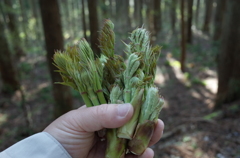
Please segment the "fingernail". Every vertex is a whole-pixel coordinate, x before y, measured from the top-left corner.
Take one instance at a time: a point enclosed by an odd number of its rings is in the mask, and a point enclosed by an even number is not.
[[[118,104],[117,111],[118,109],[117,115],[122,118],[126,117],[132,105],[128,103],[126,104]]]

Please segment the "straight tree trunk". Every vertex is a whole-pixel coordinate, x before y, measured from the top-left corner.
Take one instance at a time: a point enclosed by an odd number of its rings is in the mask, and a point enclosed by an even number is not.
[[[28,45],[29,43],[28,30],[27,32],[28,27],[28,23],[27,10],[25,6],[27,5],[24,3],[28,3],[28,2],[23,0],[19,0],[21,11],[22,21],[22,25],[23,31],[25,35],[25,44]]]
[[[54,112],[54,116],[57,117],[67,112],[72,109],[72,98],[71,93],[69,88],[65,86],[57,84],[54,84],[54,82],[61,82],[62,80],[60,74],[53,71],[56,69],[53,65],[53,60],[52,60],[54,53],[55,50],[63,50],[63,37],[61,23],[59,9],[58,5],[57,0],[39,0],[40,7],[43,26],[44,31],[45,41],[47,53],[47,60],[49,68],[53,86],[53,96],[55,100]]]
[[[25,55],[25,54],[22,48],[21,40],[19,35],[18,22],[17,24],[16,14],[15,14],[11,11],[9,11],[5,14],[8,19],[7,25],[10,32],[11,42],[14,50],[13,59],[13,60],[18,62],[20,59],[20,57]],[[9,8],[13,9],[12,1],[10,0],[4,0],[5,5]]]
[[[139,2],[138,4],[139,1],[138,0],[134,0],[134,11],[133,16],[136,21],[138,20],[139,16],[139,4],[138,6]]]
[[[227,14],[222,36],[221,46],[220,53],[218,59],[218,89],[216,99],[216,104],[215,108],[217,109],[221,107],[223,103],[228,103],[237,100],[239,100],[240,96],[240,72],[239,74],[240,68],[240,43],[239,45],[240,37],[240,20],[238,20],[240,16],[240,11],[239,7],[240,5],[240,1],[238,0],[228,0],[227,3]]]
[[[181,71],[184,72],[185,72],[185,67],[186,51],[186,47],[185,32],[185,27],[184,12],[184,0],[181,0],[181,9],[180,7],[181,13],[181,57],[180,61],[181,65]]]
[[[98,20],[97,5],[97,3],[98,5],[97,0],[88,0],[89,19],[90,31],[91,35],[90,36],[90,41],[92,49],[96,56],[100,56],[100,50],[98,46],[99,45],[98,36],[99,27]]]
[[[161,29],[161,20],[162,22],[161,17],[161,0],[155,0],[153,1],[154,5],[153,3],[154,10],[153,17],[154,27],[154,31],[155,33],[153,34],[157,35],[157,34]]]
[[[196,8],[195,17],[196,28],[198,28],[199,20],[199,12],[200,4],[200,0],[197,0]]]
[[[70,5],[69,4],[71,11],[71,15],[70,13],[71,19],[70,19],[72,22],[72,36],[73,38],[77,36],[75,35],[78,34],[77,23],[76,23],[78,19],[76,19],[77,15],[76,17],[76,11],[79,9],[75,8],[77,6],[77,2],[75,0],[71,0]]]
[[[3,84],[2,88],[2,92],[8,94],[13,94],[13,92],[20,89],[20,85],[15,68],[13,64],[12,57],[6,37],[4,31],[5,33],[4,25],[2,20],[0,20],[0,32],[1,30],[0,37],[0,67],[1,79]]]
[[[110,17],[114,17],[113,9],[113,5],[112,0],[109,0],[109,15]]]
[[[220,39],[222,31],[224,16],[226,5],[226,0],[218,0],[217,3],[216,12],[214,20],[214,31],[213,40],[217,41],[218,40]]]
[[[131,25],[130,21],[129,8],[129,0],[116,0],[116,16],[117,14],[118,21],[117,25],[119,29],[117,30],[120,32],[121,32],[130,31],[128,30]]]
[[[154,20],[153,11],[152,11],[154,7],[153,6],[153,1],[149,0],[150,1],[145,1],[145,4],[147,8],[146,9],[146,19],[145,17],[146,21],[145,23],[147,24],[148,29],[150,32],[154,32]]]
[[[81,0],[82,5],[81,3],[82,9],[82,22],[83,30],[84,38],[87,39],[87,34],[86,36],[87,29],[86,25],[85,12],[85,6],[84,1],[86,0]]]
[[[175,32],[175,28],[176,18],[176,6],[178,1],[174,0],[171,0],[170,9],[170,13],[171,27],[173,32]]]
[[[69,37],[72,37],[73,35],[72,21],[71,12],[72,12],[71,5],[71,0],[58,0],[60,9],[60,14],[62,14],[61,16],[62,22],[62,26],[63,32],[65,32],[69,34]]]
[[[39,19],[39,7],[37,1],[38,0],[30,0],[31,4],[32,11],[32,15],[36,22],[35,25],[36,23],[35,27],[36,35],[37,39],[41,39],[42,38],[41,25],[39,21],[40,17]]]
[[[187,16],[188,14],[187,27],[187,43],[190,43],[188,44],[192,43],[192,29],[191,31],[192,23],[192,10],[193,12],[192,8],[193,4],[193,0],[188,0],[188,12]]]
[[[135,21],[134,19],[136,26],[137,27],[141,27],[143,24],[143,17],[142,13],[143,5],[143,0],[134,0],[134,17]]]
[[[210,30],[209,25],[211,20],[213,5],[213,0],[205,0],[205,17],[204,17],[203,30],[202,28],[203,32],[208,33],[209,33]]]
[[[106,4],[106,0],[100,0],[100,4],[99,5],[101,6],[102,16],[103,20],[109,18],[108,9],[107,5]]]

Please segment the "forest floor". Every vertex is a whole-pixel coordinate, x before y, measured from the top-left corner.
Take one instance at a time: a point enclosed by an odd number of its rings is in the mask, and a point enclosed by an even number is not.
[[[156,85],[160,87],[160,92],[166,102],[159,118],[163,120],[165,124],[164,134],[162,138],[157,144],[152,147],[154,149],[156,158],[240,158],[240,112],[226,110],[222,115],[217,115],[220,113],[213,113],[214,100],[217,88],[217,80],[215,62],[216,51],[211,44],[209,44],[208,39],[203,37],[196,33],[195,35],[194,44],[188,46],[186,66],[186,73],[180,72],[180,65],[178,61],[180,52],[178,45],[169,45],[168,42],[177,43],[176,41],[172,40],[163,43],[163,50],[157,71],[156,81]],[[51,86],[44,54],[38,54],[30,53],[21,60],[20,66],[21,70],[22,85],[25,96],[25,102],[22,102],[21,93],[17,92],[11,97],[0,95],[0,151],[31,134],[41,131],[52,121],[53,100],[51,96]],[[77,109],[82,103],[79,94],[73,91],[74,100],[74,104]],[[30,125],[30,130],[26,125],[26,115],[23,111],[22,104],[27,108]],[[240,101],[224,106],[227,107],[240,104]]]

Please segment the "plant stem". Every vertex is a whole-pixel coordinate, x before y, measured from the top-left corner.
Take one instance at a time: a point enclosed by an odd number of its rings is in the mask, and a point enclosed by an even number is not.
[[[126,103],[130,103],[131,99],[131,90],[129,88],[125,88],[127,89],[124,89],[124,102]]]
[[[94,106],[100,105],[98,98],[96,94],[90,86],[88,88],[88,96],[92,102]]]
[[[118,138],[117,135],[117,129],[108,129],[107,132],[107,146],[106,151],[105,158],[124,158],[125,154],[126,143],[126,139]]]
[[[136,129],[136,131],[133,139],[129,141],[128,145],[129,149],[133,154],[137,155],[141,155],[146,149],[147,148],[150,141],[154,132],[154,130],[156,125],[156,121],[151,121],[147,120],[143,123],[139,123]]]
[[[107,102],[102,91],[102,90],[103,89],[99,90],[95,93],[97,93],[98,99],[99,100],[100,104],[106,104]]]
[[[83,100],[87,107],[92,107],[93,105],[91,101],[88,97],[87,93],[86,92],[82,92],[80,93],[83,99]]]
[[[144,94],[144,89],[140,89],[136,90],[135,94],[131,102],[130,102],[132,105],[134,109],[134,113],[130,121],[129,121],[123,126],[118,129],[118,136],[119,138],[132,139],[134,132],[136,126],[138,121],[138,117],[140,112],[142,102],[143,92]]]

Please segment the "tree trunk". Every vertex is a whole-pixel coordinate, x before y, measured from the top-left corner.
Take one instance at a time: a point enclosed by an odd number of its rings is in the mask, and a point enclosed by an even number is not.
[[[39,21],[39,7],[37,1],[38,0],[30,0],[32,9],[32,15],[36,22],[35,25],[35,31],[37,39],[42,39],[41,25]]]
[[[61,17],[62,21],[62,26],[63,32],[68,34],[70,38],[74,35],[73,30],[72,23],[73,23],[72,19],[71,14],[73,11],[71,8],[71,0],[58,0],[60,9],[60,14],[62,13]]]
[[[122,33],[126,31],[130,31],[129,30],[131,26],[129,12],[129,0],[116,0],[116,14],[119,19],[118,20],[117,27],[118,25],[118,31]]]
[[[200,0],[197,0],[196,8],[195,17],[196,28],[198,28],[199,18],[199,12],[200,4]]]
[[[20,39],[18,26],[15,13],[11,12],[13,11],[9,11],[5,14],[8,19],[7,25],[10,32],[10,37],[14,52],[13,56],[13,60],[17,62],[20,60],[20,57],[25,55],[25,54],[22,48],[21,39]],[[4,0],[5,5],[13,10],[12,1],[10,0]]]
[[[113,9],[113,5],[112,0],[109,0],[109,15],[110,17],[114,17]]]
[[[84,1],[86,0],[81,0],[82,4],[82,22],[83,30],[84,38],[87,39],[87,35],[86,34],[87,30],[85,16],[85,6]]]
[[[135,21],[134,19],[136,27],[141,27],[143,24],[143,17],[142,12],[143,4],[143,0],[134,0],[134,17]]]
[[[97,3],[98,5],[97,0],[88,0],[89,19],[90,31],[91,32],[90,39],[91,47],[96,56],[100,56],[100,50],[98,46],[99,45],[98,36],[99,27],[98,20],[97,5]]]
[[[192,25],[192,12],[193,0],[188,0],[188,12],[187,16],[188,14],[187,29],[187,43],[190,43],[188,44],[192,43],[192,33],[191,29]]]
[[[178,1],[174,0],[172,0],[170,6],[170,13],[171,27],[173,32],[175,32],[175,28],[176,18],[176,6]]]
[[[144,2],[146,3],[145,4],[147,8],[146,9],[146,19],[145,17],[146,21],[147,27],[150,32],[154,32],[154,25],[153,10],[152,12],[153,8],[153,1],[149,0],[148,0]]]
[[[72,98],[71,93],[69,88],[65,86],[57,84],[54,84],[54,82],[61,82],[62,80],[60,74],[53,71],[56,69],[53,65],[53,60],[52,60],[54,53],[55,50],[63,50],[63,39],[61,23],[59,9],[58,5],[57,0],[39,0],[43,26],[44,31],[45,41],[47,53],[47,60],[49,68],[53,86],[53,96],[55,100],[54,112],[54,116],[57,117],[67,112],[72,109]]]
[[[108,8],[106,4],[106,0],[100,0],[100,2],[99,6],[101,7],[101,11],[102,15],[100,16],[104,19],[102,20],[109,18],[108,9]]]
[[[0,37],[0,49],[1,47],[0,54],[0,69],[1,77],[3,85],[2,88],[2,92],[8,94],[14,94],[12,93],[20,88],[20,84],[18,80],[17,75],[15,68],[13,64],[12,57],[6,37],[4,32],[4,25],[2,21],[0,19],[0,32],[1,30]]]
[[[209,33],[209,29],[210,31],[209,26],[211,20],[212,12],[213,5],[212,7],[213,1],[214,0],[205,0],[205,15],[203,27],[203,32],[208,33]]]
[[[78,11],[78,8],[74,8],[77,7],[77,2],[75,0],[71,0],[70,5],[69,4],[71,11],[71,15],[70,13],[71,19],[70,19],[72,22],[72,28],[71,26],[72,30],[72,38],[75,38],[78,33],[77,20],[79,20],[75,17],[77,17],[76,14],[77,14],[76,11]]]
[[[25,3],[28,1],[20,0],[19,1],[21,10],[22,22],[22,28],[25,35],[25,44],[28,45],[29,43],[28,30],[27,32],[28,26],[28,21],[27,12],[26,14],[27,10],[25,6],[27,5]]]
[[[181,57],[180,61],[181,65],[181,71],[184,72],[185,72],[185,65],[186,51],[186,47],[185,32],[185,27],[184,12],[184,0],[181,0],[181,10],[180,8],[181,12]]]
[[[240,1],[238,0],[231,0],[227,1],[227,14],[223,31],[221,45],[220,53],[218,59],[218,88],[216,100],[216,105],[215,107],[216,109],[221,107],[223,103],[233,102],[231,101],[239,100],[240,96],[240,72],[239,74],[240,66],[240,43],[239,45],[240,37],[240,21],[238,20],[240,16],[240,11],[239,7],[240,5]]]
[[[213,40],[217,41],[218,39],[219,41],[222,32],[222,28],[224,16],[226,5],[226,0],[218,0],[217,3],[216,11],[215,15],[214,24],[214,31]]]
[[[161,20],[162,22],[161,17],[161,0],[154,0],[153,5],[155,6],[153,6],[154,8],[153,19],[154,25],[153,23],[154,27],[154,34],[157,35],[157,34],[161,29]]]

